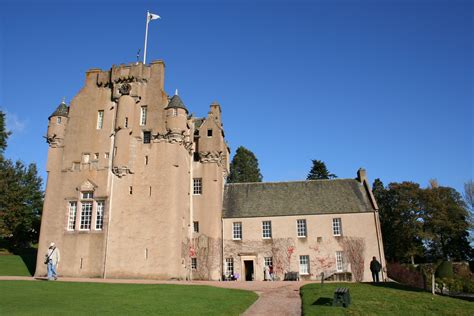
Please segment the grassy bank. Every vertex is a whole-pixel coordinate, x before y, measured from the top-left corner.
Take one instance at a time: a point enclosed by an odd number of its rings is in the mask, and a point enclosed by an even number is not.
[[[34,281],[0,281],[0,292],[2,296],[0,303],[0,311],[6,315],[55,314],[59,315],[90,314],[128,314],[193,315],[239,315],[251,305],[257,298],[256,294],[248,291],[216,288],[207,286],[159,285],[119,284],[85,283]]]
[[[301,291],[303,311],[304,315],[474,315],[474,303],[453,298],[438,296],[434,296],[429,293],[416,289],[407,287],[393,283],[386,283],[378,285],[355,283],[345,283],[343,284],[326,284],[322,286],[319,284],[310,284],[302,287]],[[337,307],[332,307],[333,291],[338,287],[349,287],[352,300],[352,303],[349,308]]]

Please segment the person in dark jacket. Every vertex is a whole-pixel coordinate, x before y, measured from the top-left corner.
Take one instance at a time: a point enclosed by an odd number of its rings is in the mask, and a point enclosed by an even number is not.
[[[381,266],[380,261],[379,263],[374,255],[373,259],[370,264],[370,269],[372,273],[373,282],[379,282],[379,273],[381,269]]]

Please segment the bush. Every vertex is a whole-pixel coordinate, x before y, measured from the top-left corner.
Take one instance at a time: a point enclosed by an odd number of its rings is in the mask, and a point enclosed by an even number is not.
[[[443,261],[441,263],[436,270],[435,275],[438,278],[452,278],[454,277],[453,266],[452,262],[448,261]]]
[[[403,284],[418,288],[425,289],[425,282],[422,273],[416,270],[416,268],[411,266],[404,266],[398,263],[387,263],[387,273],[389,277]]]

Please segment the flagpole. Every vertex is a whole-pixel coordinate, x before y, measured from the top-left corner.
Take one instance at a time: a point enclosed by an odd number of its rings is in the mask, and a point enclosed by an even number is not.
[[[149,11],[147,11],[146,20],[146,27],[145,38],[144,49],[143,64],[146,64],[146,60],[147,46],[148,27],[149,19]]]

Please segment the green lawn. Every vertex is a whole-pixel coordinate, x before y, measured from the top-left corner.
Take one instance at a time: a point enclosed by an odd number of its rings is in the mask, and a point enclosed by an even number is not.
[[[309,284],[301,288],[302,306],[304,315],[474,315],[474,303],[458,299],[439,296],[434,296],[429,293],[418,290],[393,283],[387,283],[375,286],[375,285],[359,283],[346,283],[342,284],[324,284],[321,288],[321,284]],[[352,303],[349,308],[337,307],[331,307],[334,290],[338,287],[349,287],[352,301]]]
[[[27,266],[21,256],[17,255],[0,255],[0,276],[30,276],[32,275],[29,270]]]
[[[165,285],[115,284],[38,281],[0,281],[0,314],[6,315],[57,314],[55,315],[90,314],[176,315],[239,315],[249,307],[257,298],[256,294],[248,291],[217,288],[206,286]]]

